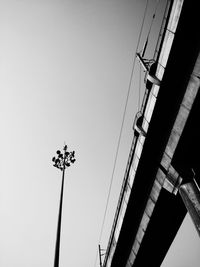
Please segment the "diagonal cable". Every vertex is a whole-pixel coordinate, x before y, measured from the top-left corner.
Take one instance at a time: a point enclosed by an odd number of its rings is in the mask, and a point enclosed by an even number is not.
[[[117,161],[121,139],[123,129],[128,102],[129,97],[131,88],[133,75],[135,67],[136,57],[137,56],[134,56],[131,73],[126,98],[125,106],[123,114],[122,121],[120,129],[118,141],[116,151],[114,162],[114,164],[111,177],[108,194],[107,198],[106,205],[104,213],[103,220],[101,228],[99,240],[98,244],[100,244],[104,228],[106,215],[107,213],[108,206],[111,192],[112,185],[115,171]],[[135,55],[138,50],[142,33],[143,28],[146,15],[147,11],[148,4],[149,0],[147,0],[144,13],[142,22],[138,38],[137,45],[135,51]],[[95,262],[94,266],[96,266],[97,259],[98,255],[98,251],[97,250]]]

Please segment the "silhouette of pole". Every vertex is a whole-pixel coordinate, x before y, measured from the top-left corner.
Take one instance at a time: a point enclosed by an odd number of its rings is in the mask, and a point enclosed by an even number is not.
[[[101,248],[99,243],[99,257],[100,263],[100,267],[102,267],[102,262],[101,255],[102,257],[101,252]]]
[[[63,149],[64,152],[62,154],[60,150],[59,150],[56,152],[58,156],[57,157],[53,157],[52,160],[54,163],[54,165],[53,166],[61,170],[62,172],[62,180],[60,196],[59,210],[58,219],[57,230],[56,239],[55,252],[54,263],[54,267],[59,267],[59,263],[60,247],[60,243],[61,225],[62,213],[63,197],[64,185],[65,171],[67,167],[70,167],[71,163],[74,163],[75,161],[75,151],[69,152],[67,150],[67,146],[65,145]]]
[[[101,249],[100,243],[98,246],[99,250],[99,255],[100,267],[103,267],[102,262],[102,255],[103,257],[104,255],[106,254],[101,252],[106,250],[105,249]]]

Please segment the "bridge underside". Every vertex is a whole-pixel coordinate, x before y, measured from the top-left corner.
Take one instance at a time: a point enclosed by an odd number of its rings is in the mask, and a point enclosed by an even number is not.
[[[133,185],[132,190],[113,258],[111,266],[114,267],[118,266],[122,267],[128,266],[127,262],[133,250],[134,241],[135,241],[153,185],[170,137],[172,134],[172,130],[192,74],[200,49],[200,41],[199,32],[196,27],[199,23],[199,11],[197,1],[185,1],[183,5],[178,27],[171,50],[157,100],[147,134]],[[156,267],[160,266],[168,250],[172,243],[183,220],[187,212],[186,208],[179,193],[175,195],[169,192],[165,188],[161,188],[154,208],[150,218],[147,215],[148,226],[145,232],[141,232],[141,242],[137,248],[135,247],[136,254],[133,253],[134,263],[129,266],[140,267],[145,265]],[[191,168],[196,172],[196,181],[200,186],[200,164],[198,154],[200,150],[200,127],[198,126],[200,110],[200,93],[197,92],[194,102],[190,111],[189,116],[171,159],[170,163],[183,179],[184,183],[191,175]],[[196,70],[196,77],[200,78],[200,63]]]

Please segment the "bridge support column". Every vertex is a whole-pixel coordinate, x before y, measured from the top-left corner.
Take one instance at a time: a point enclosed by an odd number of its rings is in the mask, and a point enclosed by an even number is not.
[[[196,228],[199,235],[200,237],[200,190],[195,180],[193,178],[193,181],[183,184],[179,187],[179,192],[188,211]]]
[[[184,203],[187,209],[196,228],[199,235],[200,237],[200,190],[195,180],[195,173],[192,174],[194,174],[193,178],[187,178],[188,182],[184,182],[184,180],[179,174],[173,167],[174,166],[170,165],[168,170],[166,170],[161,164],[160,167],[161,169],[165,174],[166,175],[164,180],[163,187],[164,188],[171,193],[175,194],[175,195],[179,192]]]

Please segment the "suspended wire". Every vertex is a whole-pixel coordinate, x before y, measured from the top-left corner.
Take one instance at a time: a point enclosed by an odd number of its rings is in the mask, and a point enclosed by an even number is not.
[[[131,88],[133,75],[135,67],[136,57],[136,56],[134,56],[131,73],[129,82],[127,95],[126,97],[125,106],[123,114],[122,121],[119,134],[118,140],[115,157],[114,162],[114,164],[112,172],[111,179],[109,187],[108,196],[107,195],[106,205],[104,213],[103,220],[101,228],[99,240],[98,244],[100,244],[104,228],[106,215],[107,215],[107,211],[109,202],[112,185],[117,161],[121,139],[123,129],[125,118],[128,102],[129,97]],[[135,55],[138,50],[142,33],[145,19],[146,17],[147,9],[149,0],[147,0],[141,26],[139,34],[136,48],[135,53]],[[98,250],[97,250],[95,262],[94,267],[96,266],[96,264],[98,256]]]
[[[155,48],[154,54],[152,58],[155,59],[157,54],[158,54],[159,47],[160,47],[163,34],[166,24],[167,18],[167,14],[170,7],[171,1],[172,0],[166,0],[165,6],[164,9],[163,18],[161,24],[160,30],[158,36],[157,42]]]
[[[160,1],[161,0],[157,0],[157,2],[154,13],[152,17],[151,23],[150,26],[147,38],[149,38],[149,37],[152,27],[154,21],[157,11]]]
[[[141,95],[141,74],[142,70],[141,67],[141,63],[139,66],[139,85],[138,100],[138,113],[140,109]]]
[[[143,58],[147,47],[148,42],[152,27],[154,21],[157,11],[160,1],[161,0],[157,0],[157,4],[156,4],[154,12],[152,18],[149,29],[146,39],[143,49],[142,54],[142,56]]]

